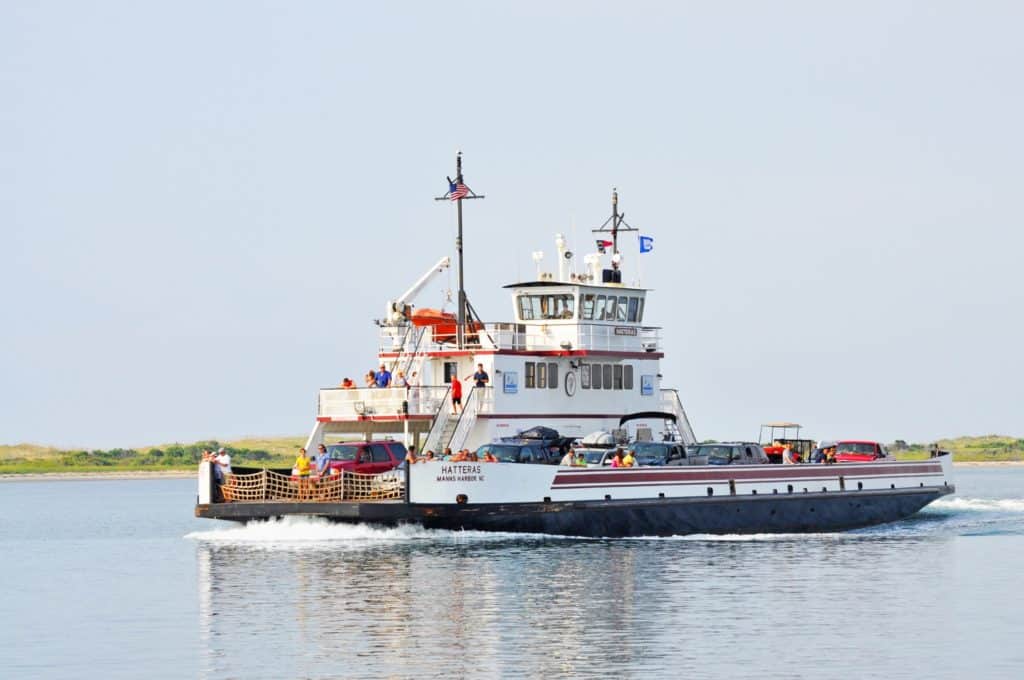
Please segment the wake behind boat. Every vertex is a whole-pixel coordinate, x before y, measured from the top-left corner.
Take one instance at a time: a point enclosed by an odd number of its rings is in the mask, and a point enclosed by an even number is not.
[[[537,278],[508,285],[514,305],[512,321],[483,323],[469,302],[463,284],[462,201],[478,198],[464,183],[459,155],[456,176],[445,199],[457,200],[459,289],[455,314],[438,309],[414,309],[413,300],[450,261],[444,257],[405,293],[389,303],[381,327],[379,387],[320,389],[317,418],[305,447],[312,452],[323,444],[331,460],[320,476],[237,467],[219,480],[214,462],[200,463],[196,516],[239,521],[305,514],[343,522],[416,523],[425,527],[612,537],[704,533],[821,532],[857,528],[906,518],[939,497],[953,492],[949,453],[923,461],[788,465],[755,464],[751,450],[727,466],[703,465],[686,451],[697,441],[677,391],[660,385],[664,347],[658,327],[649,325],[648,290],[625,281],[619,233],[637,231],[625,223],[614,192],[611,218],[595,231],[597,251],[586,255],[578,272],[564,237],[557,236],[555,271],[543,271],[543,254],[534,252]],[[633,440],[671,442],[679,453],[665,467],[583,468],[554,466],[543,446],[520,445],[513,462],[421,460],[393,470],[406,446],[372,438],[399,433],[419,451],[474,450],[536,428],[553,428],[568,441],[602,429]],[[366,445],[338,444],[340,437],[364,436]],[[640,236],[640,251],[651,250],[651,238]],[[473,384],[462,394],[463,380]]]

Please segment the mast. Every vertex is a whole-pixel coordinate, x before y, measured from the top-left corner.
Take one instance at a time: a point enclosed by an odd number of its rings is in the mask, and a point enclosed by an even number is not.
[[[613,247],[612,252],[613,256],[619,253],[617,239],[620,231],[628,232],[637,230],[624,221],[625,213],[619,213],[617,188],[613,187],[612,202],[612,214],[599,228],[591,230],[594,234],[611,232]]]
[[[457,331],[456,335],[457,349],[465,349],[465,334],[466,320],[468,313],[468,302],[464,285],[463,232],[463,208],[462,203],[464,199],[482,199],[486,196],[475,194],[465,186],[462,170],[462,152],[458,151],[456,157],[456,177],[454,183],[449,176],[449,190],[444,196],[435,198],[435,200],[453,200],[457,202],[457,214],[458,228],[456,242],[458,282],[458,296]]]
[[[617,241],[619,220],[618,209],[618,201],[617,188],[613,187],[612,204],[612,225],[613,255],[618,253]]]

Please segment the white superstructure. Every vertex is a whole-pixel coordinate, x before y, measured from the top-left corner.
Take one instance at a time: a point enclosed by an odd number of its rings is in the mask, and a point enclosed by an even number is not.
[[[379,359],[395,376],[400,369],[408,378],[416,374],[411,388],[320,389],[317,422],[309,438],[307,449],[342,435],[406,434],[422,450],[471,448],[539,425],[557,429],[562,436],[581,437],[593,431],[617,429],[623,416],[639,413],[661,414],[629,421],[631,432],[650,430],[654,438],[674,438],[693,444],[694,436],[677,392],[661,385],[660,361],[664,356],[659,327],[650,324],[648,289],[623,285],[618,254],[595,253],[585,256],[586,272],[575,275],[567,265],[571,255],[562,234],[556,237],[557,272],[538,271],[536,279],[504,286],[510,291],[514,314],[510,321],[493,323],[467,322],[463,349],[457,347],[452,329],[446,325],[415,325],[416,314],[389,304],[387,317],[381,321]],[[462,380],[462,412],[453,416],[449,389],[452,378]],[[490,379],[485,387],[477,387],[471,376],[481,364]],[[611,268],[602,269],[603,260],[610,260]]]

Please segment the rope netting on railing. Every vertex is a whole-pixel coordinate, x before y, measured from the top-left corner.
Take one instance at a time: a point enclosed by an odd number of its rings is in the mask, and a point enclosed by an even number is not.
[[[404,474],[394,471],[373,475],[344,472],[338,474],[304,478],[278,473],[265,469],[260,472],[228,476],[221,488],[225,502],[254,502],[277,501],[308,502],[331,502],[394,499],[404,498]]]

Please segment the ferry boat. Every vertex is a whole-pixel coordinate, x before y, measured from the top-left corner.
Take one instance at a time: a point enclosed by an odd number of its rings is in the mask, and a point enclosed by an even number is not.
[[[613,192],[611,217],[598,229],[597,250],[584,256],[578,271],[565,237],[557,235],[553,270],[544,270],[542,253],[534,253],[537,277],[507,285],[513,308],[511,321],[482,322],[469,302],[463,282],[463,201],[480,198],[465,186],[459,153],[456,176],[444,198],[458,201],[457,259],[459,286],[456,312],[415,308],[413,301],[435,275],[450,267],[450,258],[442,258],[399,298],[388,302],[380,327],[379,364],[411,381],[407,387],[320,389],[316,420],[305,446],[309,451],[344,438],[401,436],[419,452],[470,449],[543,425],[573,439],[604,429],[632,439],[674,441],[684,447],[697,441],[677,390],[663,385],[661,366],[666,347],[647,299],[651,291],[625,278],[619,234],[633,230],[619,213],[617,192]],[[657,536],[711,533],[822,532],[862,527],[907,518],[935,499],[953,492],[950,454],[921,461],[788,465],[738,464],[594,469],[523,463],[422,461],[374,476],[346,472],[313,480],[296,478],[287,471],[236,468],[220,485],[209,462],[200,463],[196,516],[241,522],[300,514],[344,522],[415,523],[429,528],[541,533],[592,537]],[[452,381],[468,380],[460,411],[452,412]],[[482,371],[489,379],[475,383],[469,376]]]

